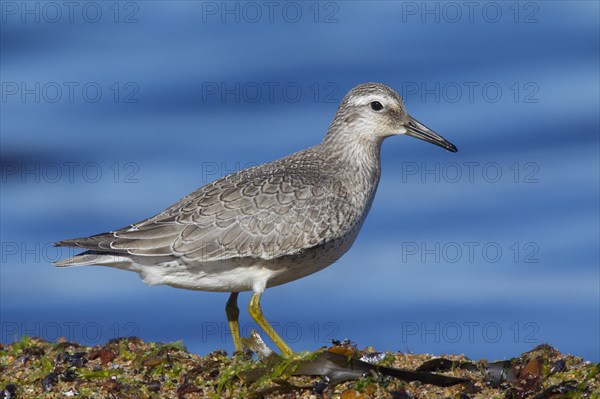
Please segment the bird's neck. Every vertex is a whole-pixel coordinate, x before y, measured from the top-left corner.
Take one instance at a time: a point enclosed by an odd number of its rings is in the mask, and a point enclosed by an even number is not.
[[[380,177],[381,170],[380,157],[380,151],[382,139],[376,138],[371,135],[328,135],[324,140],[321,145],[332,161],[339,169],[339,177],[355,187],[357,193],[363,193],[367,196],[364,199],[370,202],[375,193]]]

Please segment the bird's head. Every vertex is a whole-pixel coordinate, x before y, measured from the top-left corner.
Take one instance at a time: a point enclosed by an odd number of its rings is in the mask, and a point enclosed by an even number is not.
[[[328,136],[334,135],[358,135],[360,139],[380,141],[387,137],[397,135],[406,135],[418,138],[440,146],[451,152],[457,152],[457,147],[415,119],[407,113],[402,98],[396,91],[381,83],[363,83],[350,90],[341,103],[328,132]]]

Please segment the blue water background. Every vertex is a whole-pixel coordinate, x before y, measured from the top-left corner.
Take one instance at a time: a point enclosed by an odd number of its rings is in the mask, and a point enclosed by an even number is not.
[[[353,248],[337,264],[302,280],[267,290],[262,301],[264,312],[295,350],[313,349],[343,337],[379,349],[441,354],[461,352],[473,358],[506,359],[544,342],[594,361],[600,361],[599,190],[599,3],[590,1],[478,2],[471,15],[462,2],[276,2],[272,15],[262,3],[170,1],[80,3],[71,16],[61,1],[47,7],[38,2],[3,2],[1,32],[1,227],[2,255],[0,291],[1,342],[10,342],[25,333],[55,339],[62,335],[91,345],[129,334],[156,341],[182,340],[195,353],[233,347],[224,318],[226,295],[147,286],[133,273],[99,267],[56,269],[49,263],[71,252],[50,248],[51,241],[108,231],[151,216],[198,187],[234,170],[275,159],[321,141],[342,96],[357,83],[379,80],[402,92],[409,113],[459,146],[456,155],[409,137],[392,137],[382,145],[383,175],[372,210]],[[249,293],[239,296],[244,334],[255,327],[244,309]]]

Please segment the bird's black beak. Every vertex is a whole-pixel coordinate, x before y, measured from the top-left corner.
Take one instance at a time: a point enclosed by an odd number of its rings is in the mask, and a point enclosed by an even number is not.
[[[406,135],[407,135],[432,143],[444,148],[449,151],[454,152],[458,151],[456,146],[448,141],[444,138],[436,133],[426,126],[419,122],[415,119],[409,115],[408,118],[408,122],[404,125],[407,130]]]

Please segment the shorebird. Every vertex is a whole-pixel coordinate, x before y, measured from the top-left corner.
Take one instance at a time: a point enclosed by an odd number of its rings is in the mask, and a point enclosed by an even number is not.
[[[366,83],[355,87],[344,97],[322,142],[278,160],[246,169],[221,178],[200,188],[158,214],[147,219],[117,230],[88,237],[59,241],[54,245],[83,248],[87,251],[71,258],[55,262],[55,266],[101,265],[137,272],[146,283],[170,285],[177,288],[231,293],[225,308],[236,351],[243,350],[238,320],[239,312],[237,301],[239,292],[252,291],[248,309],[250,315],[274,342],[284,355],[292,355],[292,351],[264,317],[260,305],[261,297],[266,288],[287,283],[314,273],[334,263],[351,247],[370,209],[380,178],[380,147],[385,138],[397,135],[412,136],[440,146],[451,152],[458,151],[454,145],[409,115],[399,94],[384,84]]]

